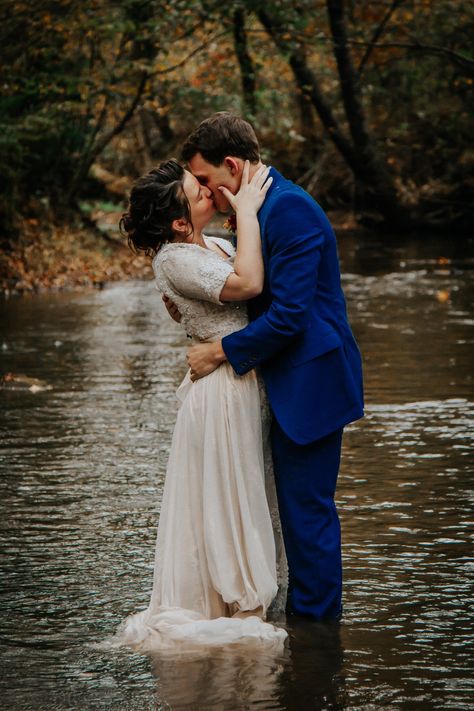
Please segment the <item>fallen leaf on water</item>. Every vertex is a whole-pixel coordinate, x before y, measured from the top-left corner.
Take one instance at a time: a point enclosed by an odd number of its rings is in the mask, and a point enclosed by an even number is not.
[[[437,300],[441,303],[445,303],[449,301],[450,297],[450,292],[446,290],[440,290],[436,292],[436,296]]]
[[[0,379],[0,387],[15,390],[28,390],[33,393],[35,393],[46,390],[51,390],[53,387],[42,380],[20,374],[15,374],[7,371]]]

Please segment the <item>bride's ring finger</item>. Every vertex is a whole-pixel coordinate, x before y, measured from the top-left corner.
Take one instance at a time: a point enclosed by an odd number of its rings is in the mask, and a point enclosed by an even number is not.
[[[260,185],[264,185],[263,184],[268,176],[270,168],[264,165],[259,169],[259,170],[257,174],[256,173],[257,181]]]

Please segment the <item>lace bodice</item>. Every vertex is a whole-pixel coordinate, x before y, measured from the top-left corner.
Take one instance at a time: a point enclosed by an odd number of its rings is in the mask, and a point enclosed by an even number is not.
[[[181,324],[189,335],[199,341],[216,340],[244,327],[248,322],[245,302],[220,302],[219,296],[227,278],[233,271],[233,259],[235,255],[235,249],[226,239],[205,236],[206,242],[215,242],[228,256],[227,260],[211,249],[207,249],[195,244],[183,243],[169,243],[163,246],[153,261],[153,266],[157,288],[175,303],[182,316]]]

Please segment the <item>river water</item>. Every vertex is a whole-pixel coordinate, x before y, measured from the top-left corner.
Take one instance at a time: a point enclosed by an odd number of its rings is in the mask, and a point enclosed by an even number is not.
[[[473,289],[474,245],[472,241],[393,241],[344,235],[340,240],[343,279],[352,325],[364,356],[367,417],[347,428],[337,497],[343,532],[345,613],[341,623],[288,622],[289,644],[278,658],[256,650],[228,649],[186,658],[150,657],[125,651],[105,652],[87,646],[106,637],[127,614],[147,607],[151,588],[156,529],[167,457],[176,410],[174,393],[185,371],[185,337],[165,313],[152,282],[115,283],[100,291],[15,297],[1,303],[0,374],[10,371],[46,381],[51,390],[6,389],[0,390],[1,527],[1,706],[10,711],[139,711],[169,709],[474,709],[472,657],[469,652],[472,632],[472,528],[474,509],[471,484],[474,400],[472,372],[474,334]]]

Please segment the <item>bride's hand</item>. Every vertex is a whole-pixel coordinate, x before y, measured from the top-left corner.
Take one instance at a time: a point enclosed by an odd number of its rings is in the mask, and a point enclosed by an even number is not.
[[[226,188],[222,186],[218,188],[224,195],[236,213],[243,212],[254,214],[258,212],[265,199],[266,194],[274,178],[268,177],[270,168],[264,165],[257,169],[251,180],[249,178],[250,163],[247,159],[244,164],[241,184],[238,192],[234,195]]]

